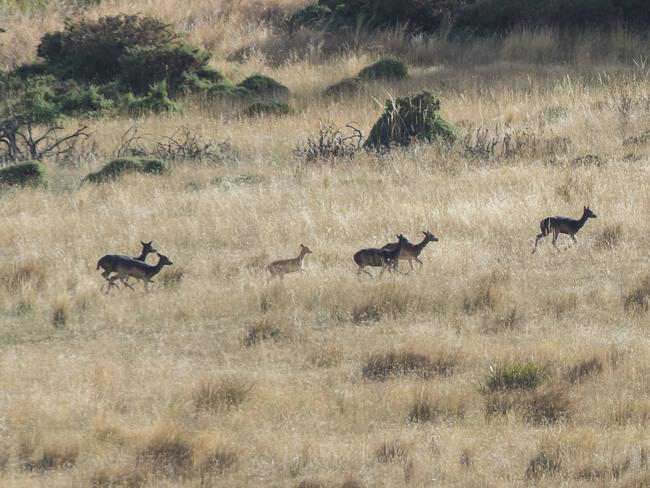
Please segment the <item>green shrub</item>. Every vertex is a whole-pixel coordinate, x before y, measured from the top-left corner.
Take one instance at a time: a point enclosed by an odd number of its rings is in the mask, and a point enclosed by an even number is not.
[[[246,88],[241,86],[237,86],[225,83],[215,85],[208,90],[209,96],[218,99],[222,100],[239,101],[237,102],[249,101],[254,98],[253,94]]]
[[[352,95],[355,95],[364,90],[365,86],[362,80],[357,77],[353,77],[349,78],[346,78],[334,84],[327,87],[324,91],[324,96],[334,98],[339,98]]]
[[[417,95],[400,98],[395,100],[391,99],[387,101],[385,112],[374,125],[364,145],[368,147],[389,147],[393,145],[409,145],[415,140],[434,142],[440,140],[450,142],[456,139],[456,128],[439,115],[440,100],[429,92],[425,91]]]
[[[392,59],[383,59],[371,65],[362,69],[359,73],[359,78],[366,81],[377,80],[395,81],[402,80],[408,77],[408,70],[405,64],[400,61]]]
[[[168,170],[168,165],[164,161],[152,159],[147,159],[134,157],[116,159],[110,162],[97,172],[87,175],[84,181],[88,181],[94,183],[101,183],[117,179],[124,174],[138,172],[148,174],[162,174]]]
[[[40,186],[45,184],[46,180],[43,166],[37,162],[33,161],[27,161],[22,163],[0,169],[0,186]]]
[[[158,113],[171,112],[176,110],[176,105],[169,97],[167,90],[167,86],[165,81],[160,81],[151,86],[146,96],[142,97],[138,97],[131,94],[127,95],[127,107],[130,114],[137,115],[142,115],[146,113]]]
[[[262,75],[254,75],[247,78],[237,85],[244,88],[254,95],[261,98],[276,98],[281,99],[289,97],[289,92],[288,88],[269,77]]]
[[[102,95],[96,86],[92,85],[87,86],[72,88],[67,91],[61,96],[59,100],[61,111],[67,115],[73,115],[77,116],[87,114],[101,114],[111,109],[114,103]]]
[[[256,102],[249,106],[244,110],[244,115],[251,117],[256,117],[268,115],[269,116],[285,116],[290,114],[290,109],[287,103],[279,101],[259,101],[261,102]]]
[[[488,391],[526,389],[536,388],[542,382],[542,370],[534,362],[521,362],[513,361],[491,369],[485,381],[485,387]]]

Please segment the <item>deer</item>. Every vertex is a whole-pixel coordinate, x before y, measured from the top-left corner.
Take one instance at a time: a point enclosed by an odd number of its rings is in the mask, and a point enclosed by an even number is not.
[[[361,249],[353,255],[354,262],[358,265],[357,275],[363,272],[372,277],[374,276],[364,268],[367,266],[383,268],[378,276],[381,277],[386,269],[390,271],[397,270],[397,266],[401,253],[406,246],[411,243],[401,234],[396,236],[398,240],[397,244],[394,249],[389,250],[381,248],[371,248]]]
[[[110,280],[109,275],[115,271],[116,258],[128,258],[128,256],[120,255],[105,255],[98,261],[96,270],[101,268],[105,270],[101,274],[109,283],[109,287],[116,286],[114,282]],[[140,241],[143,250],[139,256],[130,258],[144,263],[148,254],[158,252],[153,246],[152,241],[146,242]]]
[[[168,257],[156,252],[159,259],[155,265],[150,265],[144,262],[124,256],[114,256],[114,266],[116,275],[109,279],[109,289],[114,283],[118,279],[127,287],[134,291],[133,287],[126,282],[127,277],[133,277],[143,281],[145,291],[148,291],[148,283],[153,283],[152,278],[160,272],[164,266],[174,264]]]
[[[424,238],[420,243],[416,244],[409,243],[405,244],[399,256],[400,259],[408,261],[412,272],[414,269],[413,260],[417,261],[420,265],[420,269],[423,265],[423,262],[418,257],[429,242],[437,242],[440,240],[429,231],[422,231]],[[382,249],[391,251],[397,247],[398,243],[388,243],[382,247]]]
[[[540,222],[540,227],[541,233],[536,236],[535,244],[532,253],[535,253],[537,246],[539,240],[551,233],[553,234],[552,243],[555,248],[559,251],[559,249],[555,243],[559,234],[568,234],[575,244],[577,242],[575,235],[585,224],[589,218],[597,218],[597,216],[588,206],[584,206],[582,217],[576,220],[571,218],[559,216],[547,217]]]
[[[304,268],[304,259],[307,254],[312,253],[311,249],[301,243],[299,255],[295,258],[274,261],[268,265],[266,269],[270,272],[272,278],[279,277],[282,281],[285,274],[300,272],[306,273],[307,272]]]

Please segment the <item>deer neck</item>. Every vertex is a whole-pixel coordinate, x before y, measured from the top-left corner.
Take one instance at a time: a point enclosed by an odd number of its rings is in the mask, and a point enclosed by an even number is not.
[[[304,259],[307,253],[306,252],[304,248],[302,249],[301,250],[299,255],[297,258],[297,262],[302,266]]]
[[[162,259],[159,259],[158,263],[155,264],[157,265],[151,266],[147,273],[149,277],[153,277],[154,276],[160,272],[164,265],[162,263]]]
[[[148,254],[148,251],[147,251],[143,249],[143,250],[139,256],[134,259],[144,262],[145,261]]]
[[[588,219],[587,213],[585,212],[583,212],[583,214],[581,218],[577,221],[577,225],[578,229],[582,228],[585,224]]]
[[[425,236],[421,242],[417,244],[413,245],[413,247],[418,253],[422,251],[430,241],[429,240],[427,236]]]

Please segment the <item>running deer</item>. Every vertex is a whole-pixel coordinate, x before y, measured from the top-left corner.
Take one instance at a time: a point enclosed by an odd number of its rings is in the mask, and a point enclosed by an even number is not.
[[[358,266],[357,275],[364,272],[372,277],[373,275],[363,268],[367,266],[376,267],[381,267],[382,269],[379,276],[381,277],[386,269],[389,269],[389,273],[393,269],[397,270],[397,266],[401,253],[406,246],[411,243],[401,234],[397,236],[398,242],[394,249],[391,250],[375,248],[368,248],[360,250],[353,255],[353,259]]]
[[[159,258],[158,263],[151,265],[135,259],[124,256],[115,256],[114,259],[116,275],[108,279],[112,286],[118,278],[127,288],[134,289],[125,281],[129,276],[143,281],[145,291],[148,291],[148,283],[153,283],[152,278],[160,272],[164,266],[174,264],[167,257],[159,253],[156,253]]]
[[[128,256],[120,255],[105,255],[97,262],[97,269],[103,268],[105,270],[100,274],[109,282],[109,286],[117,286],[110,280],[109,275],[115,271],[115,269],[117,258],[129,258]],[[141,256],[130,258],[144,263],[148,254],[158,252],[153,246],[152,241],[148,242],[140,241],[142,248]]]
[[[269,264],[266,269],[270,272],[272,278],[278,277],[282,280],[284,275],[295,272],[307,272],[304,268],[304,259],[307,253],[312,253],[310,248],[300,243],[300,252],[298,257],[289,259],[275,261]]]
[[[559,251],[559,249],[555,243],[559,234],[561,233],[569,235],[576,244],[577,242],[575,235],[585,224],[589,218],[595,218],[598,216],[588,207],[583,207],[583,214],[581,218],[577,220],[561,216],[547,217],[540,222],[540,227],[541,233],[536,236],[535,244],[532,253],[535,253],[537,246],[539,240],[551,233],[553,234],[552,243],[555,248]]]
[[[422,268],[423,263],[418,257],[429,242],[437,242],[440,240],[429,231],[423,231],[424,237],[422,241],[416,245],[409,242],[405,244],[400,254],[399,259],[408,261],[412,271],[414,267],[412,263],[413,260],[417,261]],[[398,243],[388,243],[381,248],[390,251],[395,249],[398,245]]]

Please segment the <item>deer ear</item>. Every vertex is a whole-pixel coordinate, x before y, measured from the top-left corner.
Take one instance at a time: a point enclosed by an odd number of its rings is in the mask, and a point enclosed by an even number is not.
[[[142,246],[147,245],[142,241],[140,241],[141,245],[144,245]]]

